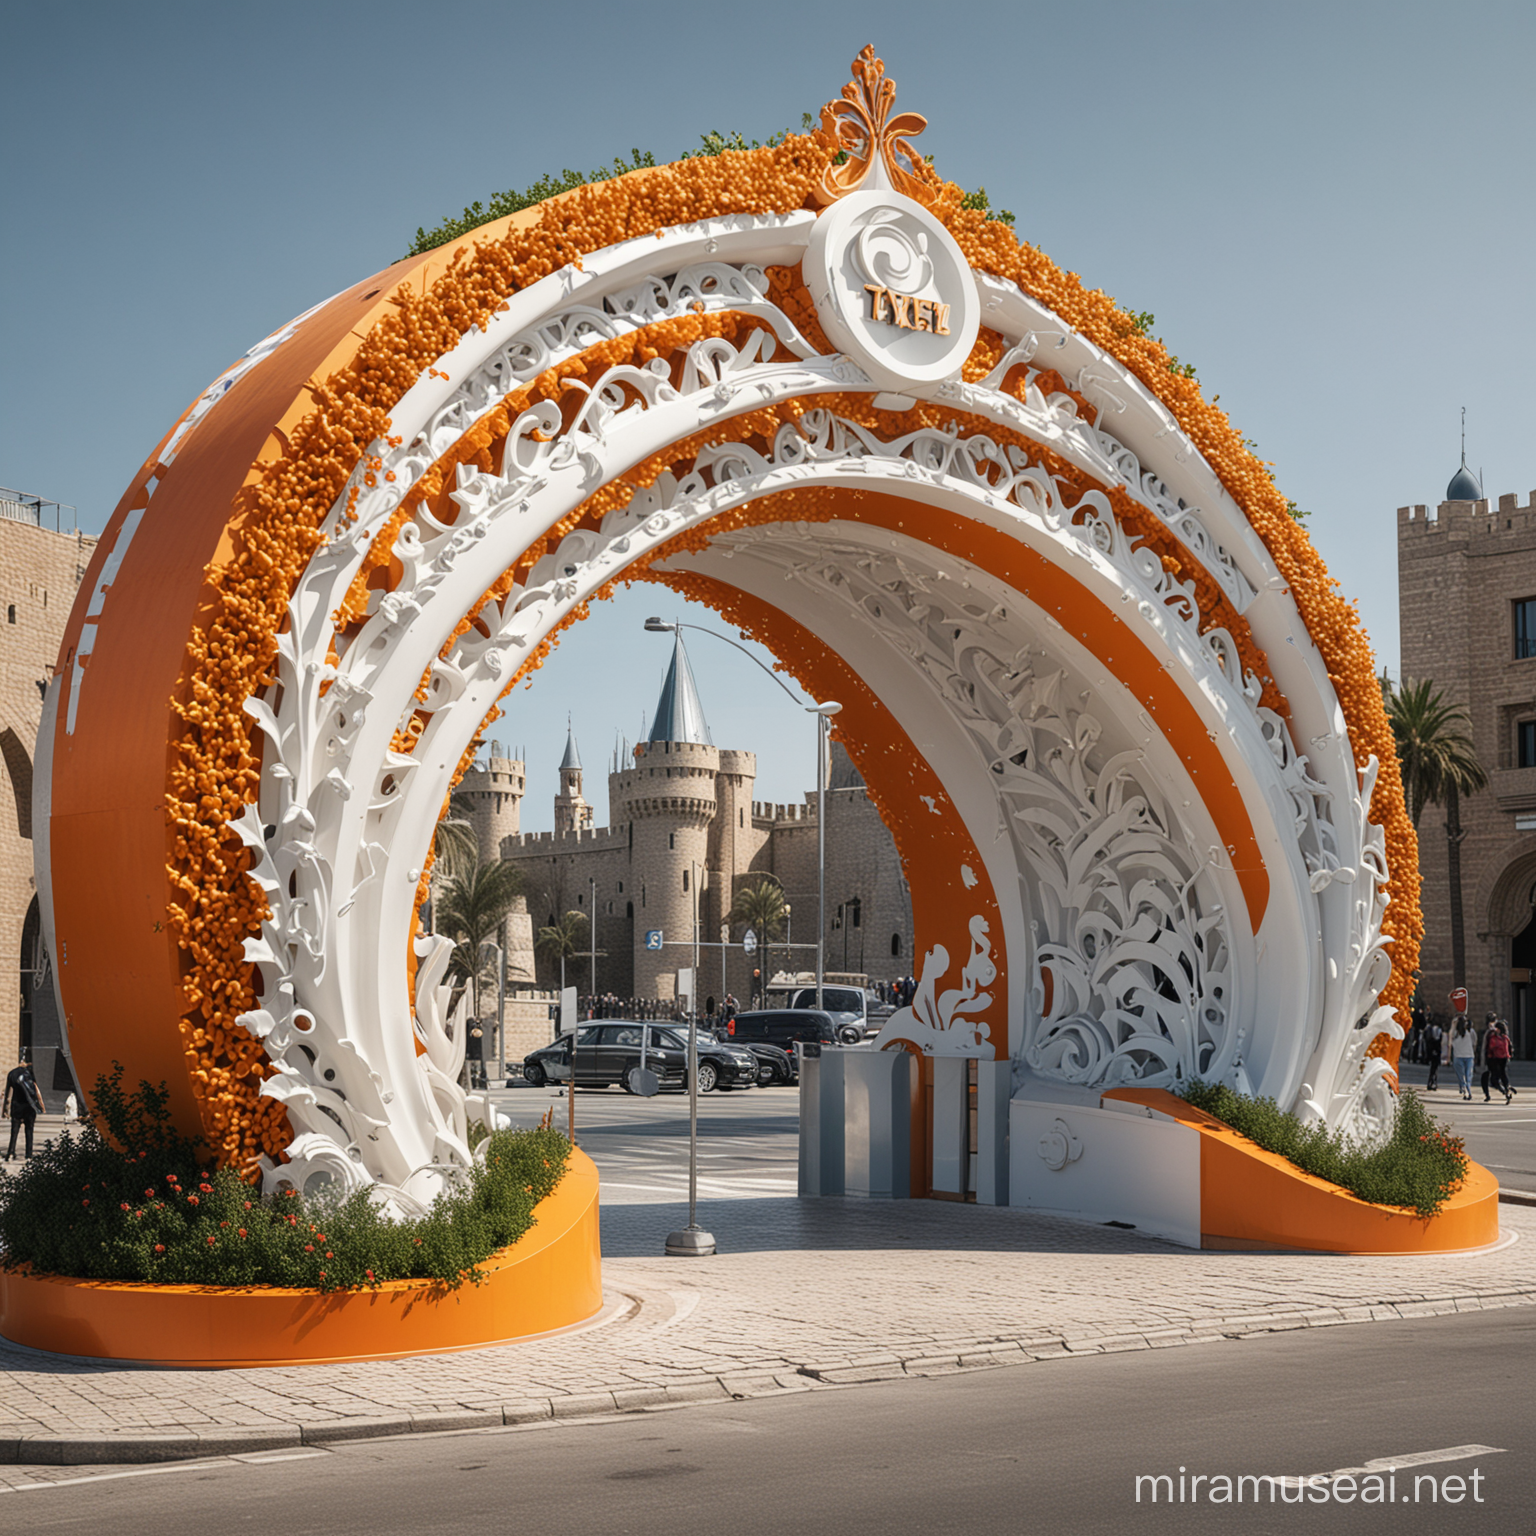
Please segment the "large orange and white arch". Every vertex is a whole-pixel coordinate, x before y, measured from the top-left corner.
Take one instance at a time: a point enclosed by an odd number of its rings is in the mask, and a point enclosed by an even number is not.
[[[1419,928],[1414,847],[1365,637],[1267,475],[1223,416],[1109,298],[1086,291],[937,176],[907,145],[922,119],[890,115],[892,88],[868,49],[817,133],[589,185],[386,269],[272,335],[201,396],[145,464],[104,534],[66,635],[40,751],[40,878],[74,1062],[87,1084],[114,1060],[172,1085],[175,1111],[231,1162],[300,1182],[323,1173],[409,1209],[468,1159],[467,1116],[445,997],[446,942],[419,934],[432,828],[486,727],[570,624],[620,582],[655,580],[705,602],[765,642],[816,696],[844,702],[838,729],[896,836],[913,894],[923,988],[886,1037],[927,1056],[974,1056],[1016,1101],[1047,1103],[1216,1078],[1367,1136],[1384,1126]]]

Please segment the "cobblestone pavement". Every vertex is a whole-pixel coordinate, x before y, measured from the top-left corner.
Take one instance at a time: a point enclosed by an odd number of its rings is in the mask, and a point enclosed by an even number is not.
[[[262,1452],[337,1439],[585,1415],[689,1401],[782,1392],[1115,1350],[1150,1348],[1291,1329],[1536,1303],[1536,1208],[1502,1207],[1507,1242],[1481,1255],[1376,1258],[1194,1252],[1126,1231],[1045,1218],[1020,1211],[929,1202],[882,1203],[766,1197],[710,1200],[699,1211],[723,1251],[704,1261],[660,1258],[663,1236],[686,1221],[686,1206],[654,1200],[605,1207],[603,1233],[610,1317],[598,1327],[513,1346],[398,1362],[200,1372],[156,1370],[45,1356],[0,1342],[0,1462],[0,1489],[73,1475],[81,1465]]]

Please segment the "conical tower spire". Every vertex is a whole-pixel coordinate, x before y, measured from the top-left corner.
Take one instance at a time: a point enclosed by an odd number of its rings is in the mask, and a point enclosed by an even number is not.
[[[652,742],[683,742],[713,745],[680,631],[675,634],[674,651],[654,714],[648,740]]]
[[[574,769],[580,770],[581,766],[579,754],[574,738],[572,718],[568,715],[568,734],[564,753],[560,766],[561,770]]]

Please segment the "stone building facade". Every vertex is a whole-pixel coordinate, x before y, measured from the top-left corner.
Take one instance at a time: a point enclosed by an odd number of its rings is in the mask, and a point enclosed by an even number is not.
[[[1448,1012],[1448,994],[1459,978],[1468,987],[1468,1012],[1477,1021],[1491,1008],[1511,1023],[1518,1056],[1536,1057],[1536,920],[1536,583],[1536,491],[1522,505],[1516,494],[1484,499],[1479,481],[1463,465],[1438,507],[1414,506],[1397,509],[1402,678],[1414,681],[1431,679],[1449,702],[1467,708],[1473,742],[1490,779],[1488,790],[1461,801],[1461,870],[1467,975],[1453,978],[1446,816],[1442,807],[1426,806],[1418,829],[1425,933],[1421,962],[1420,1001],[1429,1012]]]
[[[42,941],[33,868],[32,819],[33,764],[45,686],[53,674],[63,631],[96,540],[77,532],[61,533],[46,525],[35,501],[0,493],[0,757],[4,761],[5,793],[0,799],[0,958],[5,974],[0,1000],[0,1071],[8,1070],[24,1051],[30,1057],[48,1108],[58,1108],[73,1085],[63,1051],[49,959]]]
[[[817,828],[814,790],[798,805],[774,805],[753,800],[757,760],[752,752],[716,747],[711,740],[684,650],[679,640],[647,740],[615,763],[608,780],[611,826],[594,828],[583,792],[583,771],[570,739],[562,766],[554,833],[503,835],[498,852],[523,870],[534,929],[573,909],[595,917],[596,991],[626,997],[671,998],[678,971],[691,966],[695,900],[700,920],[700,996],[751,996],[754,970],[813,969],[817,896]],[[826,967],[887,978],[913,970],[911,905],[896,849],[847,754],[833,744],[827,794]],[[721,948],[721,932],[739,889],[769,875],[783,887],[790,910],[788,929],[768,952],[746,955],[739,926]],[[585,993],[591,985],[591,959],[567,963],[567,981]],[[558,986],[558,977],[540,969],[543,985]],[[659,932],[662,948],[648,947],[647,936]],[[570,814],[578,805],[588,812],[584,822]]]

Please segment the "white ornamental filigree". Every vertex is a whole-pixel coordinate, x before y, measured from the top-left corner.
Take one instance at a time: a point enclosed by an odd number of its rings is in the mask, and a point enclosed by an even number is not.
[[[887,440],[814,405],[766,445],[731,441],[731,417],[762,402],[873,385],[844,359],[821,359],[769,299],[761,266],[710,261],[600,290],[568,273],[567,300],[465,362],[462,376],[397,412],[396,442],[372,444],[295,591],[278,658],[278,685],[249,708],[264,744],[261,804],[240,826],[273,915],[248,950],[262,977],[261,1006],[242,1019],[279,1068],[270,1085],[299,1133],[283,1180],[325,1175],[410,1210],[467,1168],[469,1114],[492,1115],[454,1082],[463,1021],[449,1012],[441,940],[418,944],[416,989],[403,1018],[391,967],[371,959],[407,919],[421,862],[445,791],[440,764],[456,762],[510,674],[578,605],[661,542],[726,509],[792,484],[848,483],[958,495],[1118,581],[1137,623],[1213,699],[1233,733],[1259,730],[1258,688],[1223,630],[1202,628],[1194,590],[1123,532],[1105,495],[1069,496],[1018,447],[952,424]],[[1027,1045],[1055,1071],[1146,1082],[1204,1069],[1240,1078],[1243,1039],[1225,999],[1232,939],[1186,826],[1134,765],[1104,760],[1084,733],[1084,712],[1056,702],[1057,729],[1030,702],[1049,677],[1007,640],[1001,602],[967,606],[897,556],[844,555],[807,525],[790,574],[860,607],[875,632],[910,656],[996,774],[1003,824],[1031,878],[1060,891],[1038,937],[1058,997]],[[1355,946],[1328,986],[1308,1085],[1326,1117],[1366,1121],[1380,1109],[1379,1072],[1360,1061],[1383,968],[1368,816],[1355,805],[1335,823],[1324,784],[1311,785],[1286,741],[1276,764],[1330,933],[1350,924]],[[521,384],[597,342],[670,316],[727,306],[762,318],[739,345],[708,337],[671,358],[610,369],[571,412],[544,401],[517,417],[495,472],[459,466],[448,521],[421,499],[394,540],[397,577],[356,628],[338,633],[333,618],[378,530],[433,463]],[[1045,329],[1013,359],[1027,370],[1018,396],[985,386],[940,384],[925,392],[1033,438],[1152,509],[1198,555],[1240,611],[1257,590],[1203,520],[1028,365]],[[568,533],[503,598],[480,601],[495,578],[598,486],[657,449],[710,425],[711,446],[590,528]],[[1086,846],[1104,835],[1151,871],[1117,883],[1077,868],[1045,813]],[[415,752],[392,750],[396,733],[420,734]],[[928,1026],[948,1027],[936,988]],[[452,638],[467,610],[473,627]]]
[[[876,1050],[908,1042],[928,1056],[991,1057],[994,1053],[988,1024],[970,1016],[984,1012],[992,1004],[992,995],[984,989],[991,986],[997,976],[986,919],[977,914],[969,920],[970,954],[960,976],[960,985],[941,992],[939,988],[950,967],[950,957],[944,945],[937,945],[926,953],[912,1003],[894,1012],[883,1026],[875,1042]]]
[[[921,230],[911,231],[902,226],[909,218],[899,209],[891,208],[871,214],[859,230],[854,243],[858,264],[870,283],[913,295],[927,295],[934,284],[934,265],[927,251],[927,235]]]

